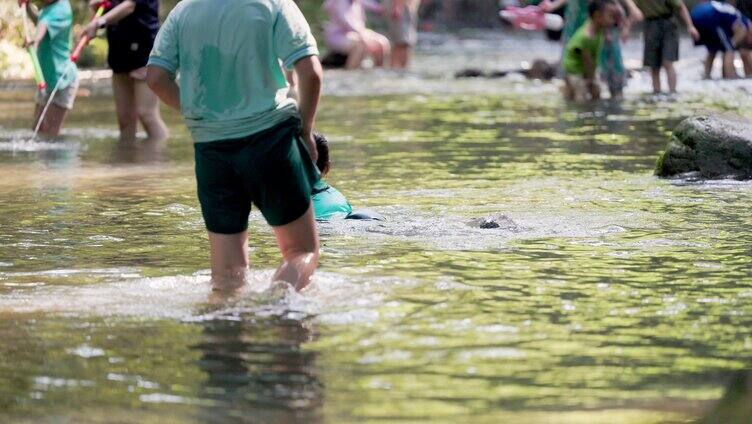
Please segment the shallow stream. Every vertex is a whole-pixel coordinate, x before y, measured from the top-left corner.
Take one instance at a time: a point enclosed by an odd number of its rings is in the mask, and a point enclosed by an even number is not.
[[[355,208],[371,208],[387,216],[387,223],[323,222],[321,270],[311,288],[298,295],[266,282],[279,258],[270,230],[254,210],[251,229],[253,282],[247,291],[231,299],[213,296],[208,285],[208,247],[195,194],[191,142],[177,114],[165,114],[173,135],[166,145],[118,144],[112,100],[99,96],[80,98],[59,142],[29,142],[30,93],[18,89],[0,93],[0,422],[417,422],[461,422],[632,423],[677,422],[707,417],[725,422],[749,415],[752,344],[752,183],[656,179],[651,173],[674,125],[697,110],[751,110],[747,83],[700,83],[676,98],[652,98],[632,89],[624,102],[577,106],[564,104],[554,86],[515,79],[458,82],[428,71],[441,53],[420,56],[416,74],[368,73],[354,76],[330,72],[330,94],[323,103],[319,127],[331,140],[334,168],[329,182],[347,195]],[[480,230],[471,220],[499,216],[500,228]],[[372,85],[352,94],[358,77]]]

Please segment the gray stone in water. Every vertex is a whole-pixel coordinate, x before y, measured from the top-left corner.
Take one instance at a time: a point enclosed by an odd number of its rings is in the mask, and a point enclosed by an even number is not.
[[[469,226],[482,229],[502,229],[510,231],[517,231],[520,229],[517,224],[508,217],[500,213],[499,215],[495,215],[471,220],[468,224]]]
[[[708,179],[733,178],[738,179],[752,179],[752,123],[739,116],[714,114],[706,114],[685,119],[677,126],[664,154],[658,159],[655,174],[661,177],[669,177],[687,173],[697,173],[701,178]]]

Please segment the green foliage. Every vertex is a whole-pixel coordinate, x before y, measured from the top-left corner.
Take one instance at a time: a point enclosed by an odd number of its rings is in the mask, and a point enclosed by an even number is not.
[[[108,46],[107,41],[103,38],[98,38],[91,41],[88,47],[84,51],[79,59],[78,64],[80,68],[103,68],[107,66],[107,60]]]

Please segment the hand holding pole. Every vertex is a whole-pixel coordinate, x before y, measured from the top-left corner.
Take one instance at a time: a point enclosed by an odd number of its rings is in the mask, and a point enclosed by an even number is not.
[[[40,91],[46,89],[46,82],[45,82],[34,44],[33,43],[26,46],[26,47],[31,59],[34,73],[34,78],[38,88]],[[27,13],[25,9],[28,4],[28,0],[22,0],[18,2],[22,13],[24,37],[26,42],[32,39],[29,33],[29,29],[27,21]]]
[[[80,39],[77,45],[70,56],[70,60],[75,63],[80,57],[83,50],[88,44],[92,40],[87,34],[83,34]],[[106,8],[109,7],[109,2],[106,1],[101,3],[94,16],[91,21],[92,23],[102,17]]]

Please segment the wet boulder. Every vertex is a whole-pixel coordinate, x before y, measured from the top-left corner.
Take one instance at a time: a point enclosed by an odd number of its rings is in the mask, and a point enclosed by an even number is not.
[[[700,178],[709,179],[731,178],[740,179],[752,179],[752,122],[733,115],[707,114],[684,119],[676,128],[666,150],[657,162],[655,174],[661,177],[669,177],[689,173],[696,173]]]
[[[468,225],[475,228],[486,229],[501,229],[509,231],[519,231],[520,227],[511,219],[505,215],[499,214],[475,219],[471,220]]]

